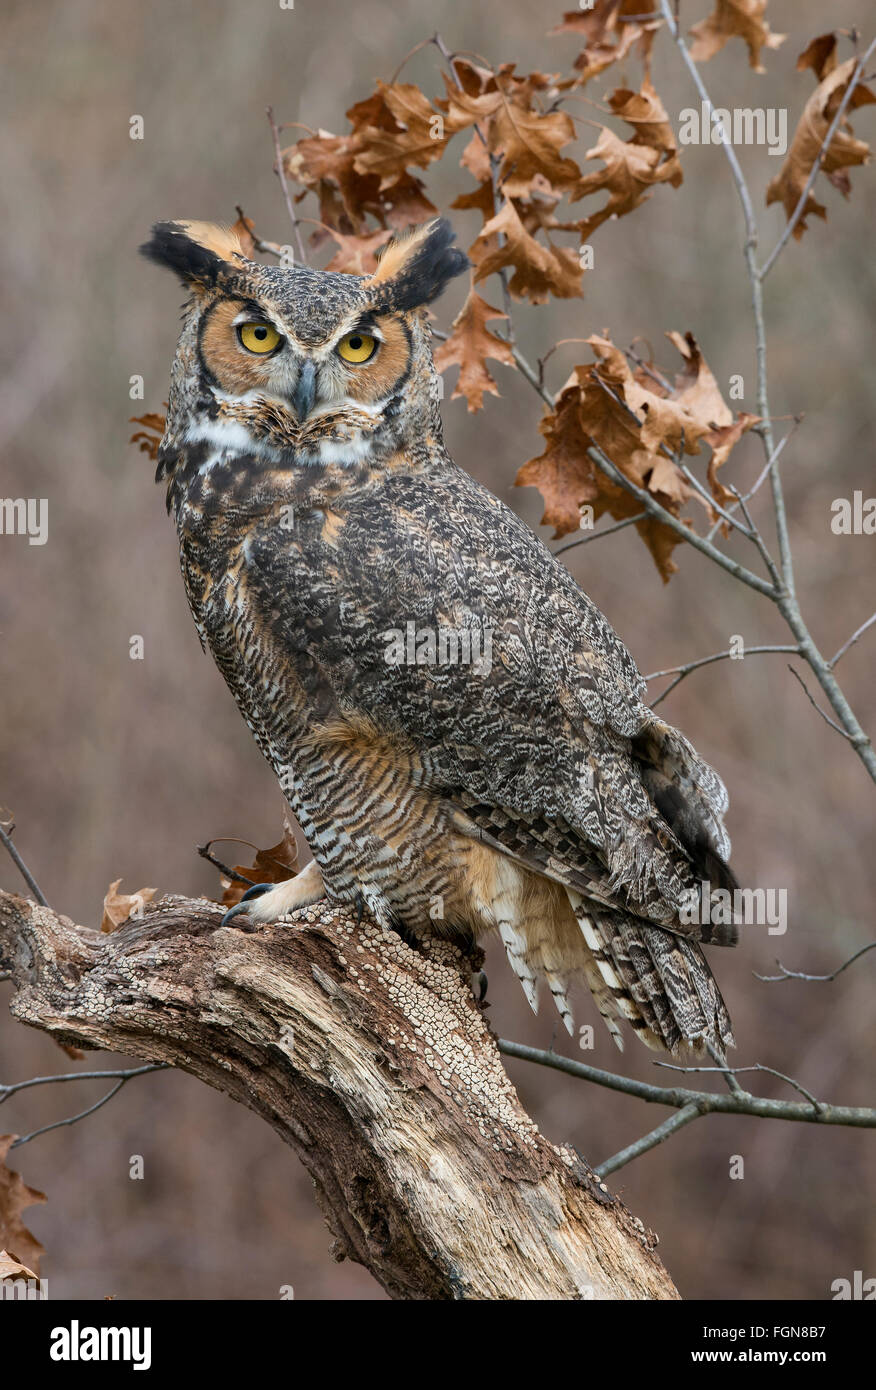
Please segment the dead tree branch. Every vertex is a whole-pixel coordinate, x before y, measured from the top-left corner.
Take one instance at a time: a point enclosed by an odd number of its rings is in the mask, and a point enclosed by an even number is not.
[[[414,951],[397,936],[328,903],[303,911],[297,920],[254,932],[219,926],[222,909],[209,901],[167,897],[107,936],[15,895],[0,892],[0,966],[14,980],[13,1016],[64,1041],[180,1067],[261,1115],[301,1158],[311,1175],[340,1260],[348,1256],[365,1265],[394,1299],[674,1299],[677,1294],[653,1249],[655,1242],[573,1150],[551,1146],[524,1112],[502,1065],[494,1039],[471,994],[467,965],[454,947],[436,942]]]

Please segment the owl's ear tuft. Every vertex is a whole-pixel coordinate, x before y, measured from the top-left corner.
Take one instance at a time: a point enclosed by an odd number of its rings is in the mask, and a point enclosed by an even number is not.
[[[448,220],[442,218],[433,220],[390,242],[385,249],[370,283],[379,291],[380,305],[404,312],[429,303],[441,293],[451,279],[467,270],[470,264],[464,253],[452,245],[455,234]]]
[[[221,273],[232,269],[234,260],[242,256],[242,248],[235,231],[205,222],[173,222],[157,223],[153,226],[150,239],[139,248],[142,255],[157,264],[165,266],[178,274],[186,284],[208,288],[215,286]]]

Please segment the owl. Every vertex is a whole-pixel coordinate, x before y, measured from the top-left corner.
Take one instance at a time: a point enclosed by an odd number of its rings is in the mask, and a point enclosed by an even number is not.
[[[182,573],[194,620],[302,829],[313,858],[299,874],[280,885],[255,885],[225,919],[245,911],[254,923],[272,923],[326,895],[414,941],[436,934],[468,946],[495,931],[534,1011],[544,984],[572,1034],[571,987],[586,984],[615,1042],[623,1048],[625,1022],[651,1048],[721,1049],[732,1040],[729,1016],[701,946],[734,944],[734,922],[699,921],[688,909],[703,883],[732,890],[724,785],[684,736],[647,708],[638,667],[603,615],[546,547],[509,508],[454,463],[444,446],[426,308],[468,264],[447,222],[437,218],[390,243],[372,276],[260,265],[246,258],[234,233],[208,223],[157,223],[142,253],[180,276],[189,293],[174,365],[158,470],[178,532]]]

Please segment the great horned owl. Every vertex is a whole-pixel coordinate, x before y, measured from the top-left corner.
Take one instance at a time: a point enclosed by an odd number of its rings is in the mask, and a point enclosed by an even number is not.
[[[445,220],[436,220],[391,243],[371,277],[261,265],[246,259],[234,234],[208,223],[158,223],[142,252],[180,275],[190,292],[174,364],[158,470],[178,529],[183,577],[195,621],[302,828],[314,858],[294,879],[252,889],[242,907],[257,922],[273,921],[326,895],[413,937],[439,933],[468,942],[495,928],[533,1008],[543,979],[571,1033],[570,985],[586,981],[617,1045],[624,1018],[650,1047],[721,1047],[732,1040],[727,1010],[698,943],[733,944],[734,926],[689,923],[682,908],[702,880],[731,887],[725,787],[682,734],[648,710],[637,666],[601,612],[522,521],[453,462],[444,447],[425,306],[468,264]]]

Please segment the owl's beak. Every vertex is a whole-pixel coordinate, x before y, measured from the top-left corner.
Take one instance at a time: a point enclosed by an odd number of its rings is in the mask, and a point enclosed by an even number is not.
[[[291,398],[299,424],[307,418],[314,403],[316,391],[316,371],[315,364],[307,358],[302,364],[300,369],[297,383]]]

